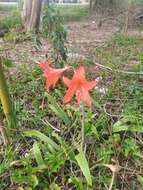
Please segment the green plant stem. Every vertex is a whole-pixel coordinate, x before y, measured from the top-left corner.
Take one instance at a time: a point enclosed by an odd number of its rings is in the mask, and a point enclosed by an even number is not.
[[[13,109],[10,98],[7,85],[6,82],[6,80],[4,76],[4,73],[2,65],[2,58],[0,58],[0,98],[2,105],[4,113],[6,117],[8,123],[8,127],[11,128],[16,126],[16,122],[14,114]]]
[[[110,185],[109,190],[112,190],[114,184],[115,178],[115,172],[113,172],[113,173]]]
[[[86,146],[85,133],[85,114],[84,105],[83,102],[81,106],[82,114],[82,137],[81,146],[84,152],[86,152]]]

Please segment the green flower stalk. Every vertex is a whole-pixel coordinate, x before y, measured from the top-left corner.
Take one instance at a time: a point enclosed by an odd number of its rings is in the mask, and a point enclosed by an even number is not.
[[[85,132],[85,114],[84,105],[84,101],[81,106],[82,116],[82,138],[81,145],[82,149],[84,152],[85,154],[86,150],[86,145]]]
[[[16,121],[14,112],[13,107],[11,102],[9,93],[8,88],[6,83],[6,79],[5,78],[3,69],[2,64],[2,58],[0,58],[0,99],[3,109],[4,113],[6,117],[7,123],[8,121],[8,126],[9,128],[13,128],[16,127]]]

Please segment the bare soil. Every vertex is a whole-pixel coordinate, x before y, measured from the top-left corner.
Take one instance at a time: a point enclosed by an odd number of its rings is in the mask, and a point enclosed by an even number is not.
[[[106,23],[105,22],[103,26],[98,27],[96,22],[93,20],[88,20],[90,21],[78,22],[74,22],[70,23],[66,26],[68,34],[68,41],[69,55],[71,54],[74,56],[79,57],[83,56],[84,57],[89,56],[91,52],[95,50],[95,48],[102,46],[106,41],[110,39],[112,35],[116,32],[117,28],[112,26],[112,23]],[[21,41],[16,43],[10,42],[4,42],[1,38],[0,40],[0,49],[4,50],[6,51],[0,51],[0,54],[3,54],[9,58],[13,61],[15,65],[22,64],[28,64],[30,65],[39,61],[45,59],[45,55],[48,53],[50,45],[47,39],[41,39],[42,45],[41,49],[37,49],[35,43],[27,40],[22,42]]]
[[[103,45],[117,30],[117,27],[113,27],[112,24],[113,23],[104,23],[104,25],[100,26],[98,26],[98,22],[97,24],[94,20],[89,20],[88,22],[84,22],[78,23],[79,22],[70,23],[69,26],[69,35],[68,37],[70,48],[72,51],[83,55],[89,55],[90,52],[96,48]]]

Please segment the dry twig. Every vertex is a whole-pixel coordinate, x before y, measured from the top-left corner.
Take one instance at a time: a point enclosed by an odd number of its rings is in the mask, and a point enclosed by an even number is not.
[[[116,69],[114,70],[110,67],[105,66],[96,62],[94,62],[94,64],[101,68],[105,69],[112,72],[116,72],[124,74],[128,74],[137,75],[143,75],[143,72],[136,72],[128,71],[118,70]]]

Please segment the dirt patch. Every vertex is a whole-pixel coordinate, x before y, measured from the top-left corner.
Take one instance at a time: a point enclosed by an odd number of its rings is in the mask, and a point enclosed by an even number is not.
[[[69,24],[66,26],[68,34],[68,42],[69,52],[72,53],[78,57],[78,55],[83,56],[85,57],[89,55],[91,51],[92,51],[96,48],[104,44],[113,34],[116,30],[116,27],[111,27],[110,23],[106,24],[105,22],[104,26],[98,27],[96,22],[91,20],[90,21],[82,22],[73,22]],[[36,45],[35,43],[30,41],[26,41],[14,44],[13,42],[9,42],[5,43],[1,41],[0,44],[0,49],[2,48],[6,50],[4,51],[0,51],[0,54],[4,54],[5,55],[12,60],[15,64],[16,65],[21,64],[25,64],[25,63],[30,65],[40,60],[44,59],[46,54],[48,53],[50,45],[48,41],[45,39],[41,39],[42,44],[41,49],[37,50]],[[2,47],[5,46],[5,48]]]
[[[74,52],[84,55],[88,55],[89,53],[90,52],[97,47],[98,47],[105,43],[117,30],[117,28],[112,26],[111,27],[111,23],[104,23],[104,25],[99,27],[97,23],[95,21],[89,20],[91,21],[80,23],[71,23],[68,27],[69,35],[68,37],[70,49]]]

